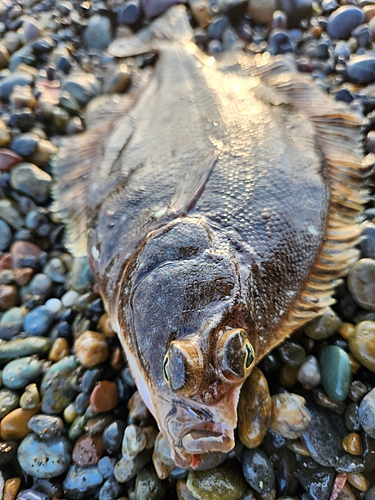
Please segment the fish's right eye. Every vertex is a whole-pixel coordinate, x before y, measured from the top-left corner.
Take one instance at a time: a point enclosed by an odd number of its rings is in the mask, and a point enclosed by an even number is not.
[[[234,382],[244,380],[250,373],[254,360],[254,350],[251,344],[247,338],[246,333],[243,329],[239,328],[238,329],[226,330],[219,339],[217,350],[217,357],[219,368],[222,374],[226,379]]]
[[[201,383],[201,378],[203,374],[203,364],[197,348],[193,343],[187,340],[181,341],[172,341],[163,362],[163,376],[169,387],[174,393],[186,396],[190,396],[196,393]]]
[[[170,384],[169,365],[170,361],[169,356],[169,354],[167,353],[164,358],[163,363],[163,377],[169,386]]]

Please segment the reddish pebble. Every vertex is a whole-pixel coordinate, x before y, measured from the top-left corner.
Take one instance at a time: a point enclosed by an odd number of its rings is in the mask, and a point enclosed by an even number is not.
[[[4,253],[0,258],[0,270],[8,269],[6,270],[8,270],[12,268],[12,263],[11,254],[9,253]]]
[[[15,286],[11,285],[0,285],[0,310],[7,310],[17,305],[18,303],[18,296],[17,289]]]
[[[330,498],[329,500],[336,500],[339,494],[343,488],[346,482],[347,478],[347,474],[345,473],[341,473],[336,476],[334,483],[332,487]]]
[[[100,435],[84,435],[78,439],[74,447],[72,454],[72,458],[75,464],[79,466],[85,466],[97,464],[104,452]]]
[[[90,404],[93,410],[97,413],[108,411],[113,409],[117,406],[118,402],[118,388],[116,382],[103,381],[98,383],[92,392],[90,398]]]
[[[21,157],[21,156],[14,152],[8,149],[4,148],[0,148],[0,170],[5,171],[9,171],[12,167],[21,162],[25,160]]]
[[[33,275],[34,271],[32,268],[27,267],[23,268],[15,269],[14,274],[14,280],[19,286],[23,286],[27,284],[30,280],[31,276]]]
[[[39,247],[32,243],[25,241],[15,241],[11,246],[10,250],[12,261],[12,267],[15,269],[22,267],[19,262],[26,256],[33,256],[39,258],[42,251]]]

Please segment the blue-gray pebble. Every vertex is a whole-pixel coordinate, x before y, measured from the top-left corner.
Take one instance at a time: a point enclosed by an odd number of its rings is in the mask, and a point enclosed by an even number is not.
[[[57,414],[64,410],[76,395],[76,390],[72,387],[70,382],[73,372],[78,364],[74,356],[67,356],[50,367],[43,379],[41,384],[42,402],[42,412],[48,414]]]
[[[19,496],[18,495],[17,500],[49,500],[49,496],[44,493],[37,491],[38,490],[26,489],[28,490],[23,490]]]
[[[54,315],[51,310],[44,306],[39,306],[34,309],[25,315],[23,324],[25,332],[30,335],[35,336],[41,336],[46,335],[49,331],[54,321]]]
[[[28,422],[28,428],[33,432],[38,435],[40,439],[46,440],[60,435],[64,428],[64,423],[60,417],[52,416],[41,414],[37,414],[32,417]]]
[[[16,85],[25,86],[31,85],[33,81],[33,77],[27,73],[23,72],[15,72],[10,75],[5,77],[0,84],[0,95],[2,99],[8,99],[13,90]]]
[[[21,356],[37,354],[44,354],[49,350],[51,343],[50,339],[42,337],[37,336],[21,339],[17,339],[2,343],[0,343],[0,361],[17,358],[17,357]]]
[[[42,440],[36,434],[31,433],[22,441],[18,449],[18,460],[23,470],[31,476],[43,479],[49,479],[57,476],[66,471],[71,461],[71,447],[70,442],[66,437],[62,436],[55,437],[48,440]]]
[[[112,40],[112,31],[110,19],[107,17],[99,14],[95,14],[90,17],[89,21],[84,33],[84,42],[87,48],[93,48],[101,50],[105,49]]]
[[[332,12],[329,18],[327,26],[327,31],[331,38],[348,39],[350,36],[352,31],[358,26],[364,22],[364,15],[361,9],[355,6],[345,5]]]
[[[82,500],[93,494],[99,489],[103,482],[103,478],[97,466],[81,467],[74,465],[69,468],[68,474],[63,482],[63,488],[65,496],[70,500]]]
[[[21,389],[39,377],[41,373],[43,362],[32,357],[24,357],[11,361],[4,366],[2,375],[3,383],[5,386],[11,389]]]
[[[114,467],[116,463],[116,458],[107,456],[103,456],[98,462],[98,468],[104,479],[107,479],[114,476]]]
[[[99,500],[113,500],[114,498],[118,498],[119,495],[122,487],[120,485],[115,479],[111,478],[106,480],[100,490],[99,495]]]
[[[50,293],[52,285],[52,281],[46,274],[42,273],[37,273],[39,274],[34,275],[31,280],[29,284],[29,289],[31,294],[34,295],[46,296]]]
[[[359,420],[361,425],[366,433],[371,437],[375,439],[375,389],[372,389],[362,400],[359,406],[358,411]]]
[[[373,83],[375,80],[375,54],[367,54],[359,55],[355,55],[350,58],[347,64],[347,74],[349,79],[356,82],[367,83]]]
[[[10,228],[8,224],[4,221],[0,219],[0,251],[2,251],[6,250],[9,246],[12,240],[12,233]]]
[[[344,401],[348,395],[351,381],[351,376],[350,363],[348,355],[344,350],[337,346],[331,345],[325,347],[320,357],[321,381],[324,389],[329,397],[335,401]]]
[[[269,492],[274,488],[275,482],[275,476],[273,468],[269,458],[263,450],[257,449],[246,449],[242,456],[242,465],[244,477],[250,486],[258,493],[265,493]]]

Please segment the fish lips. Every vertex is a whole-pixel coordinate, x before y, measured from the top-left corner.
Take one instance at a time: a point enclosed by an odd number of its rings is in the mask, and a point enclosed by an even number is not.
[[[221,432],[217,432],[198,429],[193,429],[181,438],[181,446],[184,452],[192,454],[203,454],[216,451],[226,453],[230,451],[234,446],[233,431],[230,436]]]

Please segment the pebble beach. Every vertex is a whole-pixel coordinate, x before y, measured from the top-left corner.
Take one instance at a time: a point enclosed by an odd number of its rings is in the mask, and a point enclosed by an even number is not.
[[[148,67],[158,62],[154,53],[119,60],[107,49],[116,38],[133,35],[175,3],[185,3],[197,46],[208,54],[219,58],[222,52],[244,51],[256,57],[267,52],[273,56],[287,54],[294,59],[298,71],[308,74],[318,87],[364,116],[364,157],[367,164],[375,164],[375,0],[110,0],[104,1],[0,0],[0,500],[321,500],[375,500],[375,206],[372,193],[362,218],[366,223],[360,245],[361,257],[337,290],[333,307],[295,333],[254,368],[242,391],[247,396],[240,401],[236,447],[227,455],[206,460],[204,470],[184,470],[175,466],[166,441],[140,397],[117,338],[111,327],[86,257],[74,260],[64,245],[64,226],[50,210],[54,158],[65,138],[85,131],[87,110],[102,94],[125,94]],[[373,177],[368,178],[368,190],[373,193]]]

